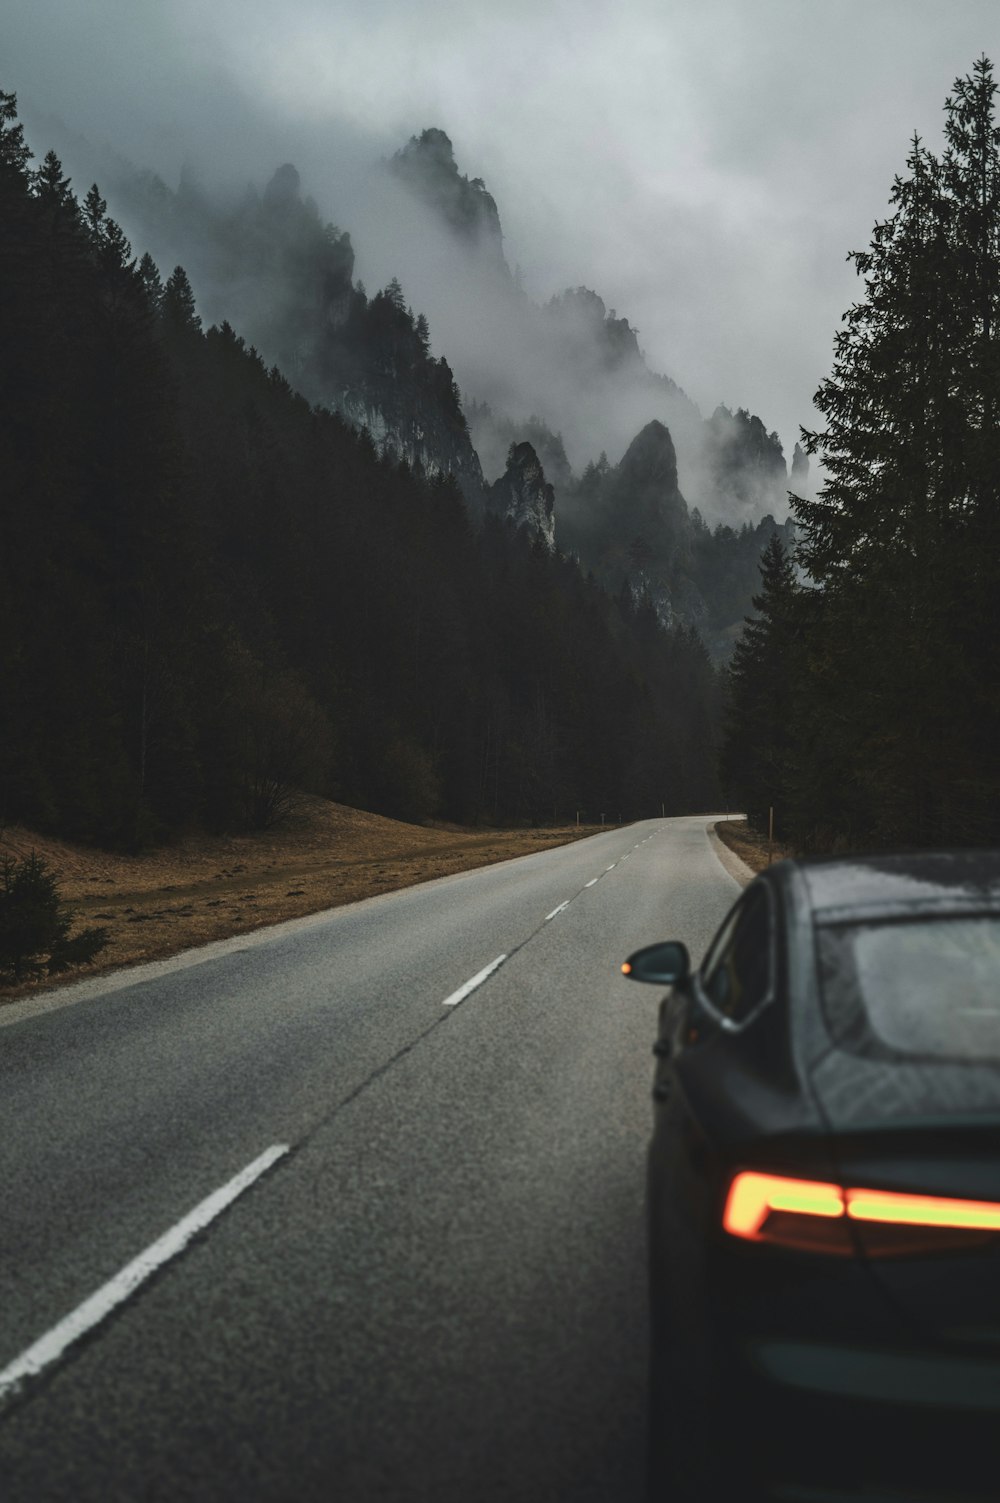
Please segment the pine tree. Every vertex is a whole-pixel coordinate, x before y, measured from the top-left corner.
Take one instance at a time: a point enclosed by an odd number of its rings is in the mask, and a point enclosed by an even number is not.
[[[96,183],[91,186],[85,198],[82,210],[82,216],[90,243],[94,249],[98,249],[102,240],[107,210],[107,204],[100,193]]]
[[[27,165],[32,155],[24,139],[23,127],[17,120],[17,105],[16,94],[0,91],[0,177],[8,175],[22,179],[27,175]]]
[[[161,313],[164,323],[173,333],[192,334],[201,332],[201,321],[197,314],[193,291],[184,268],[178,264],[164,287],[161,308]]]
[[[839,784],[854,780],[863,791],[853,835],[883,844],[987,837],[995,780],[982,733],[1000,730],[992,684],[999,668],[993,617],[1000,579],[997,410],[1000,273],[1000,137],[994,124],[992,69],[984,57],[946,103],[948,151],[940,161],[914,137],[904,176],[894,181],[891,218],[876,226],[870,248],[853,256],[865,289],[836,337],[833,373],[815,396],[827,427],[803,435],[806,450],[821,457],[827,480],[816,500],[793,500],[801,540],[799,558],[823,593],[824,611],[811,631],[811,713],[816,721],[840,720]]]
[[[46,970],[52,974],[92,960],[108,943],[108,929],[92,927],[71,938],[72,915],[61,904],[56,879],[44,860],[34,852],[20,861],[6,856],[0,862],[0,977],[9,977],[15,982],[40,975]]]
[[[769,807],[774,807],[780,828],[787,824],[793,776],[793,709],[798,662],[800,592],[793,563],[776,533],[765,548],[760,561],[761,589],[752,601],[756,616],[747,618],[727,672],[728,720],[722,752],[722,777],[731,799],[743,805],[750,823],[760,829],[766,828]]]
[[[155,314],[160,314],[164,291],[164,285],[158,269],[151,255],[146,251],[140,260],[137,270],[139,281],[145,293],[151,311]]]
[[[69,178],[63,174],[62,165],[56,153],[50,150],[46,155],[41,166],[35,169],[30,175],[33,191],[41,206],[50,212],[54,219],[62,218],[76,222],[79,217],[76,201],[71,189]]]

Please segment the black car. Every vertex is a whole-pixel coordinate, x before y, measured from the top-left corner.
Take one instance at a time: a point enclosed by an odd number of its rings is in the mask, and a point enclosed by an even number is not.
[[[634,954],[622,969],[635,979],[673,985],[660,1007],[648,1187],[652,1313],[649,1498],[741,1501],[761,1497],[816,1503],[1000,1500],[1000,853],[943,853],[782,862],[754,879],[729,914],[695,973],[681,943],[656,944]]]

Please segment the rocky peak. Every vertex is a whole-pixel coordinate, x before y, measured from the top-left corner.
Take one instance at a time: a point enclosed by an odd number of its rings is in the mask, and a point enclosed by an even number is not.
[[[645,489],[652,487],[671,493],[677,490],[677,464],[675,448],[669,431],[663,423],[654,419],[647,424],[631,442],[618,468],[619,484],[630,485],[638,483]]]
[[[292,163],[286,163],[276,169],[264,191],[263,200],[265,208],[272,211],[283,211],[299,201],[301,181],[300,175]]]
[[[719,406],[704,426],[703,465],[717,496],[723,503],[721,510],[729,515],[763,515],[783,505],[787,486],[787,471],[780,440],[776,432],[768,432],[760,418],[741,408],[734,414],[727,407]]]
[[[388,163],[389,169],[409,190],[442,218],[454,234],[477,248],[507,274],[502,246],[502,232],[497,205],[481,178],[470,179],[459,173],[451,140],[441,128],[429,128],[411,139]]]
[[[800,445],[796,443],[794,447],[790,479],[791,486],[793,490],[800,488],[805,489],[808,481],[809,468],[809,460]]]
[[[515,527],[527,526],[530,531],[541,535],[550,549],[554,549],[554,489],[546,480],[544,470],[532,445],[527,442],[511,444],[508,454],[506,472],[489,488],[488,501],[489,508],[513,523]]]
[[[618,318],[615,309],[609,310],[601,297],[589,288],[578,286],[553,297],[546,306],[546,310],[560,337],[569,343],[585,347],[592,360],[596,355],[597,363],[607,371],[615,371],[626,367],[645,368],[636,333],[625,318]]]
[[[670,433],[662,422],[653,419],[633,440],[617,468],[610,473],[604,524],[612,535],[629,543],[630,567],[643,566],[654,579],[670,580],[689,553],[691,545],[691,523],[687,504],[678,487],[676,453]]]

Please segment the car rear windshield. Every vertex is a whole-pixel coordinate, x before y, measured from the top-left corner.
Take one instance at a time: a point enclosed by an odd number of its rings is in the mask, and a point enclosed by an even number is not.
[[[1000,916],[979,916],[841,925],[820,931],[820,966],[825,1012],[834,1037],[844,1046],[862,1052],[972,1060],[1000,1060]]]

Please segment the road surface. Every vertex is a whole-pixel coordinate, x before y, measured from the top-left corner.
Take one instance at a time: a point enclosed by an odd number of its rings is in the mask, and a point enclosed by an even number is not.
[[[710,846],[705,817],[642,822],[560,848],[354,904],[0,1010],[0,1495],[6,1503],[370,1502],[433,1503],[639,1503],[642,1487],[646,1337],[643,1194],[656,990],[623,981],[616,968],[628,950],[659,938],[683,938],[697,959],[739,889]]]

